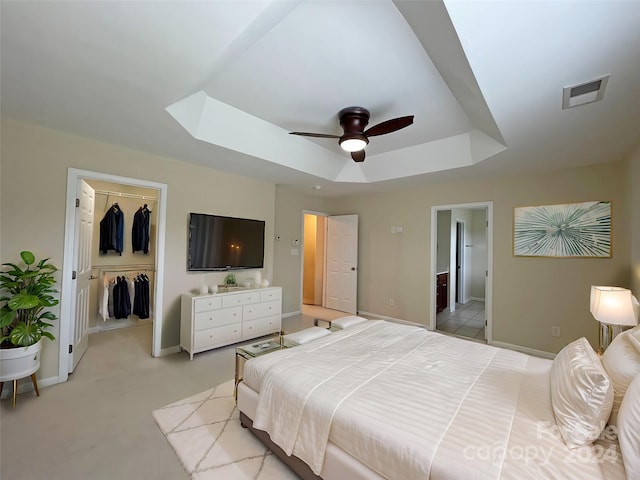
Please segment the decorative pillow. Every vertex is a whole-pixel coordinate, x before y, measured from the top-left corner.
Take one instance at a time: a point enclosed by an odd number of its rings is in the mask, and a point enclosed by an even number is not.
[[[636,375],[635,379],[630,383],[623,400],[618,415],[618,421],[617,425],[618,439],[623,458],[625,468],[628,479],[636,479],[640,478],[640,375]]]
[[[320,327],[311,327],[306,329],[296,332],[289,334],[283,336],[284,340],[292,344],[296,345],[300,345],[304,344],[321,337],[331,334],[330,330]]]
[[[367,321],[367,319],[359,316],[344,316],[346,317],[341,317],[331,322],[331,326],[340,329],[344,329],[357,324]]]
[[[629,385],[640,371],[640,330],[637,328],[623,332],[616,336],[604,353],[601,359],[603,367],[612,381],[614,390],[613,409],[608,423],[612,425],[617,425],[617,416],[622,400]]]
[[[553,361],[551,368],[551,399],[557,425],[566,444],[570,448],[574,448],[592,443],[601,433],[612,410],[613,398],[613,383],[606,373],[599,358],[587,340],[583,337],[566,346],[560,351]]]

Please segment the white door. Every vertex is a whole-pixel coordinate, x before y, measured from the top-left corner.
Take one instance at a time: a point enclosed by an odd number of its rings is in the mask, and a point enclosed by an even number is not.
[[[71,324],[72,331],[70,333],[69,373],[73,372],[88,347],[89,299],[90,286],[92,241],[93,233],[95,193],[94,189],[80,178],[77,185],[74,254],[73,272],[75,285],[75,296],[71,311],[74,315],[74,320]]]
[[[326,289],[326,308],[357,314],[357,261],[358,239],[358,215],[353,215],[327,216],[327,247],[326,256],[327,260]]]

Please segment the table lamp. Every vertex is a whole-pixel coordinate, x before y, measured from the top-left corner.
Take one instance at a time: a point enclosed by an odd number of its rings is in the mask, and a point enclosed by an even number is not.
[[[627,326],[633,326],[637,325],[639,305],[637,299],[632,295],[630,290],[621,287],[599,286],[592,286],[590,298],[590,311],[595,319],[600,322],[599,348],[598,353],[603,353],[615,336],[622,331],[622,327]]]

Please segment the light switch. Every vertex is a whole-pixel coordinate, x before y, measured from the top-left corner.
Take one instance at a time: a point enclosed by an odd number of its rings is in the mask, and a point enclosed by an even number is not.
[[[299,252],[298,253],[298,248],[291,248],[291,255],[293,256],[297,256]]]

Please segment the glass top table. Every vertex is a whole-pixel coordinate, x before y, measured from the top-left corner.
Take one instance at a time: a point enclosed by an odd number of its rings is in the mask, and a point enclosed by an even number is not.
[[[247,360],[279,350],[291,347],[284,339],[283,335],[278,336],[280,337],[271,338],[250,344],[235,347],[235,380],[234,395],[237,402],[237,386],[243,378],[244,364]]]

